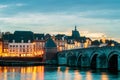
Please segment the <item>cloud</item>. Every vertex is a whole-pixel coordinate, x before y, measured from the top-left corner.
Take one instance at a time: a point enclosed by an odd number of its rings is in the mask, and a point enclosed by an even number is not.
[[[16,3],[15,5],[19,7],[25,6],[27,4],[21,3]]]
[[[11,30],[9,31],[22,30],[30,30],[34,32],[43,33],[49,33],[53,34],[58,33],[64,33],[70,35],[72,30],[73,28],[74,30],[74,26],[77,25],[80,32],[82,36],[90,37],[90,38],[94,39],[98,39],[102,37],[103,35],[114,38],[115,40],[119,35],[119,25],[120,20],[116,19],[118,20],[110,19],[112,20],[99,18],[89,18],[77,15],[62,13],[63,14],[57,13],[46,14],[40,13],[20,13],[18,14],[13,16],[5,17],[1,17],[0,20],[0,27],[2,27],[2,29],[6,31]],[[88,31],[84,31],[84,30],[88,30]],[[89,30],[91,32],[88,32]]]
[[[107,35],[105,33],[95,32],[84,31],[80,31],[82,37],[83,36],[89,37],[94,40],[97,39],[101,39],[103,35],[104,36],[107,37]]]
[[[47,26],[45,27],[50,26],[56,27],[60,26],[58,27],[62,26],[62,28],[69,26],[72,26],[77,25],[81,27],[81,29],[85,29],[89,28],[87,29],[91,28],[92,30],[92,27],[94,31],[97,30],[98,32],[98,28],[96,30],[95,26],[98,27],[99,27],[99,30],[103,30],[105,27],[105,31],[108,27],[108,30],[112,29],[114,28],[109,28],[109,27],[113,25],[117,27],[120,23],[119,24],[120,20],[119,19],[117,20],[112,19],[96,18],[91,18],[87,17],[89,18],[82,16],[78,16],[83,14],[76,15],[78,14],[71,14],[61,13],[63,14],[57,13],[46,14],[40,13],[20,13],[18,14],[13,16],[7,17],[1,17],[0,20],[1,21],[8,24],[22,25],[33,26]]]
[[[87,17],[89,18],[82,16],[78,16],[82,14],[77,15],[75,14],[63,14],[53,13],[51,14],[47,13],[49,14],[37,13],[20,13],[14,16],[6,17],[1,17],[0,20],[4,20],[3,21],[8,23],[23,24],[27,24],[31,23],[35,24],[42,23],[46,24],[47,23],[52,23],[56,24],[60,23],[58,24],[65,23],[63,24],[70,23],[68,24],[75,23],[73,24],[78,23],[86,25],[95,24],[100,24],[107,23],[105,24],[111,23],[111,20],[107,19],[102,18],[98,19],[100,18],[91,18]],[[114,22],[119,22],[119,20],[112,20]]]
[[[85,17],[89,18],[93,18],[106,19],[120,19],[120,15],[118,14],[120,14],[120,10],[118,9],[113,10],[111,9],[112,10],[103,9],[101,10],[95,10],[87,11],[80,13]]]
[[[27,5],[23,3],[16,3],[14,4],[0,4],[0,9],[8,8],[17,7],[21,7]]]
[[[7,5],[0,5],[0,9],[7,8],[9,6]]]

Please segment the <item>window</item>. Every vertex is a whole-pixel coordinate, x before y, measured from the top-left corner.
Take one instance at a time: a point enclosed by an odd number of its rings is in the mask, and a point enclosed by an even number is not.
[[[12,45],[9,46],[12,47]]]
[[[28,40],[28,44],[29,43],[32,41]]]
[[[9,51],[12,52],[12,50]]]
[[[27,48],[29,48],[29,45],[27,45]]]
[[[25,52],[25,49],[23,49],[23,52]]]
[[[27,52],[29,52],[29,49],[27,49]]]
[[[15,40],[13,40],[13,43],[15,43]]]
[[[22,52],[22,49],[20,49],[20,52]]]
[[[24,40],[21,40],[21,43],[24,43]]]

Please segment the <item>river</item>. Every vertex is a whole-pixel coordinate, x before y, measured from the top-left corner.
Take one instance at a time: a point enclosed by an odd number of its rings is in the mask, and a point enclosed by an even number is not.
[[[116,73],[111,73],[107,71],[101,71],[95,70],[83,69],[73,68],[62,66],[58,67],[52,66],[30,66],[28,67],[0,67],[0,80],[120,80],[120,72]]]

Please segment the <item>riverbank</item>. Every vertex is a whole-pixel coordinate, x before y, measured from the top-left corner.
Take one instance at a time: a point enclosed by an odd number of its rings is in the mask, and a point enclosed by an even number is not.
[[[44,64],[46,63],[42,62],[42,58],[38,57],[0,57],[0,66],[28,66],[37,65],[35,66],[40,65],[46,65]]]

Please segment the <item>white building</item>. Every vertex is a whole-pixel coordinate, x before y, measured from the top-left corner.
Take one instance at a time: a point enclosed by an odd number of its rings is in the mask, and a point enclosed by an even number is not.
[[[8,53],[7,51],[8,55],[9,56],[36,56],[36,47],[34,41],[34,36],[33,32],[29,31],[15,31],[14,34],[11,34],[4,38],[4,40],[8,40]]]
[[[10,34],[6,35],[3,36],[4,42],[7,41],[7,46],[5,43],[4,45],[6,52],[4,50],[4,54],[5,53],[9,56],[42,56],[44,53],[45,43],[44,34],[33,34],[33,32],[29,31],[15,31],[14,34]]]
[[[8,48],[8,53],[12,56],[35,56],[36,55],[35,50],[35,43],[29,43],[31,42],[25,43],[16,43],[12,42],[14,43],[9,43]]]

